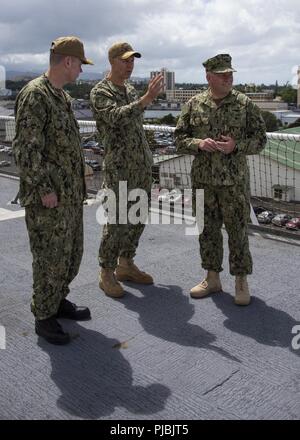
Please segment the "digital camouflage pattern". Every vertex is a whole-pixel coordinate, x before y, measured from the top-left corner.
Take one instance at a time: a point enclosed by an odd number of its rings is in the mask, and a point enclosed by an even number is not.
[[[204,188],[204,229],[199,238],[202,267],[208,270],[214,270],[218,272],[222,270],[223,249],[221,228],[224,221],[229,238],[230,262],[230,272],[234,275],[246,275],[252,273],[252,261],[249,249],[247,230],[247,225],[250,219],[250,192],[249,171],[246,156],[252,154],[257,154],[262,151],[267,141],[264,122],[259,109],[247,96],[234,90],[224,98],[219,106],[213,101],[210,89],[193,97],[185,106],[179,119],[175,132],[175,136],[178,153],[186,153],[194,155],[191,173],[193,192],[197,189]],[[221,135],[227,135],[233,137],[237,143],[233,152],[229,156],[217,151],[212,153],[198,150],[198,144],[200,139],[210,138],[221,141]],[[193,200],[193,209],[195,210],[195,200]]]
[[[37,319],[45,319],[56,314],[61,300],[67,296],[69,292],[69,285],[78,273],[83,253],[83,204],[79,204],[63,206],[51,209],[40,206],[29,205],[25,209],[25,218],[29,236],[31,250],[33,258],[33,294],[31,306],[31,310]]]
[[[228,54],[219,54],[205,61],[203,64],[207,72],[220,73],[235,72],[235,69],[233,69],[231,63],[232,59],[230,55]]]
[[[152,181],[152,173],[151,169],[153,161],[152,156],[143,127],[143,109],[140,104],[138,95],[133,86],[126,82],[124,87],[115,86],[109,79],[104,79],[91,90],[91,102],[100,140],[104,146],[104,187],[113,190],[118,197],[119,181],[127,181],[128,187],[128,193],[131,189],[140,188],[150,194]],[[99,264],[105,268],[116,268],[118,256],[133,258],[141,235],[144,229],[144,224],[130,225],[132,224],[122,225],[118,224],[113,225],[107,224],[103,229],[103,235],[99,251]],[[127,205],[129,210],[133,203]]]
[[[33,259],[33,288],[32,311],[37,319],[45,319],[55,314],[61,301],[69,292],[69,284],[77,274],[82,256],[83,242],[82,219],[82,206],[86,193],[84,177],[84,162],[78,125],[71,109],[70,98],[63,90],[55,89],[44,75],[27,84],[21,91],[16,102],[16,134],[13,144],[13,149],[17,165],[20,171],[20,190],[19,195],[21,203],[25,208],[25,216]],[[57,194],[59,206],[55,208],[44,208],[40,197],[53,192]]]
[[[208,90],[193,97],[185,106],[179,119],[175,132],[177,152],[195,155],[191,171],[192,179],[195,184],[205,183],[213,185],[227,185],[242,184],[249,176],[246,155],[257,154],[263,150],[267,140],[265,130],[265,124],[258,107],[245,95],[234,90],[222,100],[221,106],[217,106]],[[221,140],[221,135],[232,136],[236,142],[236,148],[229,156],[219,152],[212,153],[198,150],[199,139],[211,138],[215,140]]]
[[[141,217],[142,222],[135,225],[128,222],[127,224],[107,224],[103,226],[103,232],[102,239],[99,250],[99,264],[105,268],[115,268],[117,264],[117,260],[119,256],[127,258],[133,259],[136,253],[140,238],[144,230],[146,219]],[[116,206],[119,207],[119,181],[126,181],[128,194],[132,190],[138,188],[144,189],[148,195],[148,202],[150,198],[152,181],[151,173],[137,173],[131,174],[129,170],[120,171],[116,172],[106,172],[106,177],[107,187],[113,190],[116,197]],[[127,213],[136,202],[127,201]]]
[[[50,83],[46,76],[42,75],[28,83],[21,91],[18,96],[15,107],[16,121],[16,133],[13,143],[13,149],[16,163],[20,171],[20,192],[19,197],[22,205],[41,205],[41,196],[55,192],[61,205],[82,202],[86,195],[86,191],[84,179],[84,161],[78,124],[71,108],[71,99],[63,90],[55,89]]]
[[[249,250],[248,229],[248,222],[250,219],[250,208],[248,194],[238,185],[218,187],[214,187],[203,185],[204,193],[204,228],[199,237],[200,252],[202,263],[202,267],[207,270],[212,270],[218,272],[222,271],[223,251],[223,238],[221,230],[223,222],[228,234],[229,260],[230,273],[233,275],[246,275],[252,273],[252,258]]]
[[[109,79],[104,79],[93,88],[90,95],[93,113],[96,121],[100,141],[103,143],[105,149],[104,162],[104,169],[109,171],[122,170],[130,170],[130,176],[132,172],[145,172],[150,173],[153,160],[143,127],[143,109],[140,104],[139,98],[137,93],[133,86],[126,82],[124,87],[115,86]]]

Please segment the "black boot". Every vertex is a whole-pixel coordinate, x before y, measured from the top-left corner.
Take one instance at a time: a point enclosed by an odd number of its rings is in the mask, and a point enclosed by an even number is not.
[[[36,334],[42,337],[50,343],[59,345],[63,345],[69,343],[71,339],[69,334],[64,332],[61,326],[56,319],[55,316],[50,316],[52,317],[42,320],[37,320],[36,318],[35,325],[35,330]]]
[[[85,307],[79,307],[75,305],[77,304],[72,303],[66,299],[63,299],[60,304],[56,317],[59,318],[63,318],[75,320],[79,321],[92,319],[91,318],[91,314],[89,308]]]

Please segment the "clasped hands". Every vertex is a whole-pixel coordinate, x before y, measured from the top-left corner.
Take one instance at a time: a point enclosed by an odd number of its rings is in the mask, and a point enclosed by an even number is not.
[[[199,151],[214,152],[219,151],[224,154],[227,155],[231,153],[235,148],[236,144],[236,143],[233,137],[221,135],[221,140],[219,141],[209,138],[204,139],[200,139],[199,142],[198,147]]]

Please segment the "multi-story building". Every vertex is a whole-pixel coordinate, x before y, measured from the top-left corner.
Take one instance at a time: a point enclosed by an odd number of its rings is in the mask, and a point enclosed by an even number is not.
[[[174,90],[175,88],[175,72],[168,71],[168,69],[164,68],[162,68],[161,71],[152,71],[150,74],[150,79],[152,79],[154,77],[159,74],[163,74],[164,81],[164,85],[163,92],[165,92],[168,90]]]
[[[174,89],[172,90],[166,90],[166,100],[169,102],[177,102],[184,103],[186,102],[195,95],[201,92],[203,90],[190,89],[192,90],[186,89]]]
[[[268,91],[266,92],[246,92],[245,94],[250,98],[253,100],[258,101],[272,101],[274,92],[272,91]]]

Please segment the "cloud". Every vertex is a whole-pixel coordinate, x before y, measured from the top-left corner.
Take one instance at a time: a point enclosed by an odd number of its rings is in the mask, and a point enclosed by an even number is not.
[[[63,2],[56,0],[11,0],[0,7],[0,63],[9,69],[19,69],[32,70],[46,68],[50,43],[54,38],[64,35],[77,35],[84,41],[87,55],[95,61],[95,67],[85,68],[95,72],[108,69],[107,52],[109,45],[118,40],[128,41],[143,54],[142,59],[136,62],[135,75],[148,76],[150,71],[164,66],[176,72],[176,81],[197,82],[204,82],[204,72],[201,64],[205,59],[218,53],[230,53],[237,71],[236,78],[237,82],[271,83],[277,79],[280,83],[292,80],[292,67],[300,63],[298,44],[300,33],[300,7],[299,0],[252,0],[174,0],[170,2],[156,0],[67,0]]]

